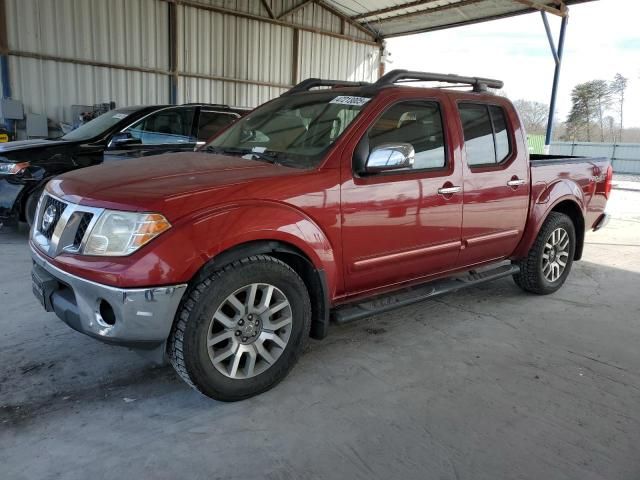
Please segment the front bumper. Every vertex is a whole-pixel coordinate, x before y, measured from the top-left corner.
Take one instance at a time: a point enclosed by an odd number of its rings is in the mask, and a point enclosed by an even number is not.
[[[31,247],[33,263],[32,273],[34,294],[42,303],[45,310],[53,312],[73,329],[107,343],[122,345],[134,348],[153,349],[165,342],[169,335],[177,309],[188,285],[182,284],[159,287],[128,289],[117,288],[89,281],[67,273],[48,262],[44,257]]]

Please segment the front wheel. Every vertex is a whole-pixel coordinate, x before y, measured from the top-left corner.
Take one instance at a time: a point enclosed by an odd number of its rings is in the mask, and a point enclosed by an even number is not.
[[[293,269],[276,258],[264,255],[256,255],[233,263],[216,272],[192,287],[181,307],[169,339],[168,352],[171,363],[184,381],[209,397],[224,401],[240,400],[268,390],[284,378],[296,362],[308,339],[311,321],[310,299],[305,284]]]
[[[558,290],[564,283],[571,269],[575,252],[576,242],[576,236],[574,224],[567,215],[557,212],[551,212],[545,221],[527,257],[519,262],[520,272],[513,276],[515,283],[526,291],[538,294],[549,294]]]

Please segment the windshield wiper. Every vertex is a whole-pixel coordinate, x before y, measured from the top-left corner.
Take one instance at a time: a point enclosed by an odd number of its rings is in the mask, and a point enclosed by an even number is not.
[[[253,155],[253,156],[266,161],[273,164],[279,164],[278,160],[277,159],[277,153],[269,154],[262,152],[253,151],[249,151],[245,154],[249,155]]]
[[[278,152],[272,152],[268,153],[245,149],[235,148],[229,147],[229,148],[214,146],[209,146],[204,149],[204,151],[216,154],[238,155],[243,157],[249,155],[258,159],[266,161],[273,164],[279,164],[278,157]]]

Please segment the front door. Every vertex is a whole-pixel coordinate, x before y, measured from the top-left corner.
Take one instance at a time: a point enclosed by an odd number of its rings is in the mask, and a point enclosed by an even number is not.
[[[179,106],[177,107],[169,107],[150,114],[125,129],[118,135],[120,139],[113,138],[105,151],[104,157],[105,161],[132,158],[171,152],[193,151],[196,145],[196,140],[194,132],[194,120],[195,106]]]
[[[529,194],[529,168],[526,160],[527,152],[518,152],[515,133],[510,126],[520,124],[512,110],[499,105],[497,100],[495,105],[476,103],[458,103],[464,141],[463,156],[465,165],[464,172],[464,197],[462,234],[463,244],[458,263],[459,267],[468,266],[490,260],[496,260],[507,257],[514,251],[522,235],[528,214]],[[509,119],[509,113],[515,117]]]
[[[445,140],[451,136],[444,118],[443,104],[435,99],[418,99],[395,103],[387,107],[361,139],[355,154],[344,152],[349,157],[343,159],[342,214],[343,255],[346,293],[356,293],[441,272],[453,268],[459,254],[462,205],[462,194],[455,191],[462,183],[462,172],[455,168],[452,149]],[[410,143],[415,151],[414,167],[396,171],[367,174],[363,167],[369,154],[377,145]]]

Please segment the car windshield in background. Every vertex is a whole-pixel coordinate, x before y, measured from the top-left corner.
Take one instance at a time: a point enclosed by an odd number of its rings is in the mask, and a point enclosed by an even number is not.
[[[339,137],[360,112],[371,98],[367,96],[355,96],[340,94],[334,91],[281,97],[264,105],[235,123],[206,146],[205,150],[215,153],[228,154],[301,168],[314,168],[319,164],[325,152]]]
[[[122,109],[118,110],[111,110],[88,122],[61,137],[62,140],[73,141],[80,141],[92,139],[100,135],[112,127],[119,122],[126,118],[136,110],[130,109]]]

